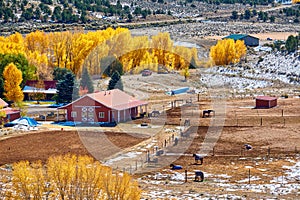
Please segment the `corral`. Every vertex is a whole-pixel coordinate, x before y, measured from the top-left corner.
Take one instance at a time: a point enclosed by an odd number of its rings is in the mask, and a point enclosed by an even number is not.
[[[58,131],[36,132],[32,134],[20,134],[1,141],[1,164],[14,162],[23,159],[27,159],[31,161],[39,159],[46,160],[48,156],[67,153],[84,154],[91,154],[109,164],[111,160],[116,160],[122,151],[124,155],[130,152],[139,156],[137,157],[132,156],[111,164],[115,168],[135,174],[145,192],[143,198],[150,198],[151,190],[160,190],[156,188],[162,187],[166,190],[171,190],[180,198],[184,198],[185,191],[190,191],[188,195],[201,195],[202,197],[229,194],[239,197],[255,198],[260,197],[270,198],[274,196],[267,187],[259,192],[251,190],[245,191],[245,187],[251,188],[255,186],[270,184],[274,181],[282,183],[280,188],[287,188],[288,184],[296,182],[288,176],[289,168],[282,168],[286,166],[291,167],[299,154],[300,144],[299,130],[298,125],[300,117],[296,108],[300,106],[299,98],[278,99],[278,107],[267,110],[260,110],[254,109],[254,99],[232,100],[226,100],[226,111],[224,116],[215,108],[216,114],[210,118],[201,118],[201,111],[211,108],[213,100],[208,99],[197,102],[195,94],[192,99],[192,104],[181,105],[161,112],[159,116],[151,119],[144,118],[119,125],[119,131],[114,128],[115,132],[97,132],[79,128],[75,131]],[[204,158],[203,165],[195,165],[192,154],[201,151],[202,143],[206,140],[206,144],[217,142]],[[194,174],[198,169],[204,172],[204,182],[194,182]],[[286,198],[294,197],[298,193],[293,190],[286,194],[278,192]],[[169,169],[170,163],[184,167],[176,172]],[[143,121],[149,124],[149,128],[139,128],[135,126]],[[219,130],[220,134],[218,138],[210,134],[210,129]],[[164,120],[164,126],[152,135],[151,130],[161,125]],[[187,128],[182,132],[166,130],[176,130],[176,126]],[[251,144],[253,149],[248,151],[244,148],[244,144]],[[224,126],[219,126],[217,119],[224,119]],[[156,142],[154,146],[149,146],[155,137]],[[184,181],[185,170],[187,170],[187,182]],[[191,126],[184,126],[187,118]],[[120,149],[111,148],[109,143]],[[147,161],[147,153],[152,157]],[[136,133],[140,131],[143,135]],[[125,159],[130,160],[128,164]],[[177,178],[173,178],[176,174]]]

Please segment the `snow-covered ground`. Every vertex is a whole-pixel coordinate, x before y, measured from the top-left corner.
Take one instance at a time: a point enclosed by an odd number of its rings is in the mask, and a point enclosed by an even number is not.
[[[255,181],[261,180],[265,176],[271,176],[265,173],[266,169],[260,169],[262,172],[262,177],[256,176],[251,176],[249,185],[249,178],[240,180],[233,183],[228,180],[232,177],[226,174],[211,174],[204,172],[205,176],[205,182],[202,184],[207,184],[212,187],[220,189],[221,188],[226,191],[224,195],[211,194],[208,192],[199,193],[191,191],[178,190],[176,186],[174,190],[170,189],[170,185],[177,185],[184,184],[185,178],[185,174],[170,170],[164,170],[163,173],[157,173],[153,175],[149,175],[142,177],[139,181],[148,185],[147,190],[143,194],[143,199],[161,199],[165,198],[180,199],[230,199],[247,199],[244,197],[235,195],[234,192],[240,191],[240,192],[244,191],[256,193],[258,197],[265,194],[272,196],[272,199],[277,199],[282,197],[282,195],[288,195],[293,196],[297,199],[300,195],[300,158],[295,159],[288,159],[292,166],[282,166],[283,174],[279,177],[274,177],[269,183],[261,184],[256,184]],[[194,177],[194,173],[188,171],[188,180],[192,180]],[[163,185],[168,185],[167,190]]]
[[[231,66],[220,66],[204,69],[201,73],[202,75],[200,79],[201,83],[209,87],[217,87],[222,86],[228,87],[234,89],[238,92],[243,92],[246,90],[253,90],[262,88],[271,87],[275,85],[288,85],[292,87],[297,86],[295,87],[300,87],[300,56],[296,54],[292,54],[284,55],[278,52],[279,53],[261,53],[259,56],[259,61],[248,62],[248,63],[242,65],[238,64]]]

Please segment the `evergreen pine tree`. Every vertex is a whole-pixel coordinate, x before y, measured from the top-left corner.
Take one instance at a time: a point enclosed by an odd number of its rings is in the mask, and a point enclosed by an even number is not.
[[[194,56],[191,58],[189,69],[196,69],[197,66]]]
[[[117,72],[121,75],[123,75],[123,67],[121,62],[113,56],[108,56],[103,58],[102,57],[100,65],[101,67],[101,71],[102,71],[104,75],[111,77],[115,71],[119,71]]]
[[[78,84],[73,73],[69,72],[65,74],[64,79],[58,80],[57,87],[57,94],[55,95],[55,99],[57,102],[58,103],[69,103],[73,100],[77,99],[79,97],[79,93]]]
[[[84,68],[82,73],[81,82],[80,80],[80,85],[82,88],[83,89],[88,89],[88,93],[92,93],[94,92],[94,88],[92,80],[90,74],[88,72],[87,68]]]
[[[116,71],[116,73],[115,71],[111,77],[110,82],[109,80],[108,90],[117,89],[123,90],[123,85],[120,74]]]

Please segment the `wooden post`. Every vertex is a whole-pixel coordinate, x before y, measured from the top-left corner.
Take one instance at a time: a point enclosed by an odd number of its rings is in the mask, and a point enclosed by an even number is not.
[[[146,161],[149,162],[150,157],[150,153],[148,149],[146,155]]]
[[[263,121],[262,117],[260,121],[260,126],[262,126],[263,122]]]
[[[138,167],[138,162],[137,159],[135,164],[136,164],[135,170],[137,171]]]
[[[187,170],[185,170],[185,182],[187,182]]]
[[[251,179],[250,168],[248,173],[249,181],[249,186],[250,184],[250,177]]]
[[[215,147],[213,147],[213,152],[212,156],[216,155],[215,154]]]
[[[270,156],[270,147],[268,147],[268,159]]]
[[[200,93],[198,93],[197,101],[199,102],[200,100]]]
[[[284,114],[284,110],[282,108],[282,118]]]

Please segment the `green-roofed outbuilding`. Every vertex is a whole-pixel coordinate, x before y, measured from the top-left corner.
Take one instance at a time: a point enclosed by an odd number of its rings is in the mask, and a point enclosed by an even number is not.
[[[253,36],[245,34],[232,34],[228,36],[227,36],[221,39],[233,39],[235,41],[239,40],[243,40],[246,46],[255,47],[255,46],[259,46],[259,39]]]

